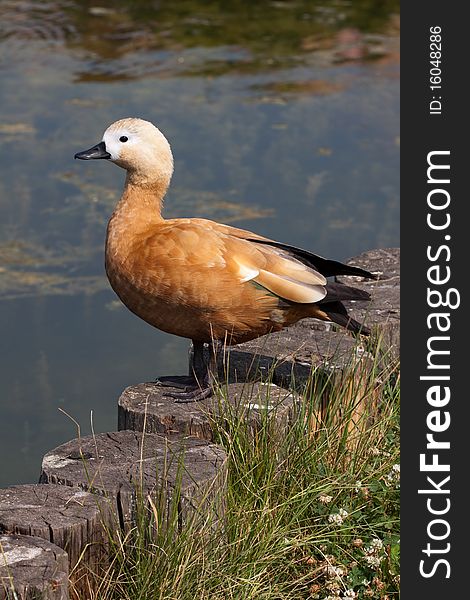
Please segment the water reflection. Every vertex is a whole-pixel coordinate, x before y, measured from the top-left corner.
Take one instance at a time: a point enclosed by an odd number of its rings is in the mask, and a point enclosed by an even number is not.
[[[57,410],[63,408],[87,431],[91,409],[97,431],[116,427],[115,399],[124,386],[167,372],[185,372],[186,342],[152,330],[117,304],[103,273],[103,241],[106,222],[122,188],[123,173],[111,165],[77,167],[72,160],[74,152],[97,142],[108,123],[124,116],[141,116],[157,123],[173,144],[176,172],[166,203],[166,216],[202,216],[228,222],[341,259],[372,247],[398,245],[398,1],[363,1],[216,2],[82,1],[65,0],[42,2],[6,0],[0,4],[0,174],[0,298],[1,352],[0,485],[36,479],[42,453],[76,434],[74,423]]]
[[[1,9],[3,25],[0,36],[27,42],[37,40],[63,44],[67,48],[78,52],[83,61],[77,77],[81,81],[108,81],[154,75],[160,72],[176,74],[219,75],[231,73],[256,73],[314,62],[324,65],[339,60],[364,60],[386,56],[389,52],[387,36],[397,32],[398,1],[357,0],[350,2],[300,0],[245,2],[238,0],[211,3],[189,0],[177,2],[160,2],[144,0],[125,0],[97,3],[88,0],[77,2],[67,0],[41,3],[15,0],[6,0]]]

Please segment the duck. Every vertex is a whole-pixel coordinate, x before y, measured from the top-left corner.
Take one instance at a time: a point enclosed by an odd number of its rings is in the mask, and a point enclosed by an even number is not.
[[[324,258],[309,251],[264,237],[255,233],[203,218],[181,218],[165,219],[162,214],[163,203],[174,169],[172,150],[164,134],[151,122],[135,117],[120,119],[107,127],[100,142],[88,149],[75,154],[75,160],[108,160],[127,171],[123,192],[108,222],[105,246],[105,270],[111,286],[124,305],[136,315],[157,329],[192,340],[193,349],[189,376],[160,376],[155,383],[168,389],[165,394],[177,402],[199,401],[212,395],[216,381],[216,352],[219,345],[229,346],[249,341],[290,326],[302,319],[311,317],[339,325],[355,335],[369,335],[369,329],[348,315],[343,301],[370,301],[368,291],[326,279],[340,275],[374,279],[375,275],[359,267]]]

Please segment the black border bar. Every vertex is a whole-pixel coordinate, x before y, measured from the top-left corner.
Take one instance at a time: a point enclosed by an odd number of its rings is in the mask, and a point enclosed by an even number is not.
[[[402,431],[401,566],[401,594],[404,599],[440,599],[470,597],[468,549],[470,502],[467,489],[470,482],[470,424],[467,408],[470,402],[470,330],[466,317],[470,231],[466,208],[470,201],[464,182],[470,177],[469,121],[466,91],[469,74],[467,43],[470,39],[470,25],[463,12],[464,3],[431,1],[401,3],[401,316]]]

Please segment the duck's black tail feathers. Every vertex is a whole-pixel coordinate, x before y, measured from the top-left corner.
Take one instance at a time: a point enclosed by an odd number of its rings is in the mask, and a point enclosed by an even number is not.
[[[292,246],[274,241],[249,238],[248,241],[261,244],[269,245],[283,250],[301,262],[313,268],[326,277],[341,275],[347,275],[360,276],[369,279],[377,279],[377,276],[366,270],[358,267],[347,265],[338,261],[330,260],[314,254],[308,251]]]
[[[327,292],[327,296],[315,304],[321,305],[321,309],[331,321],[351,331],[353,335],[370,335],[369,328],[350,317],[342,301],[370,301],[370,295],[367,291],[340,283],[332,283],[328,282],[325,287]],[[305,250],[292,246],[274,241],[249,238],[251,242],[268,245],[277,248],[320,273],[325,277],[331,277],[339,275],[359,276],[369,279],[377,279],[376,275],[362,268],[344,264],[338,261],[329,260]]]
[[[343,327],[352,332],[353,335],[361,334],[366,336],[370,336],[370,329],[354,319],[348,314],[346,309],[341,301],[327,302],[321,302],[321,309],[327,314],[331,321]]]
[[[327,294],[323,299],[318,302],[318,304],[328,303],[338,301],[354,300],[359,301],[369,301],[371,298],[370,294],[365,290],[340,283],[332,283],[328,282],[325,287]]]

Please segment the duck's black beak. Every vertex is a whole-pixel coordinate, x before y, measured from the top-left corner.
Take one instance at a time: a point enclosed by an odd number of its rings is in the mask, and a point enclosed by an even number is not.
[[[111,155],[106,151],[106,146],[104,140],[96,145],[87,150],[80,152],[76,153],[74,157],[76,159],[86,160],[97,159],[110,159]]]

